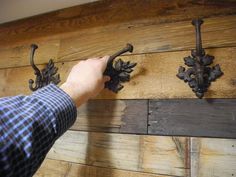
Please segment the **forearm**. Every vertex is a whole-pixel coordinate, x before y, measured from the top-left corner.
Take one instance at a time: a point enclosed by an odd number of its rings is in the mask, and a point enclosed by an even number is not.
[[[40,165],[49,150],[57,138],[63,134],[73,123],[76,117],[76,108],[70,97],[60,89],[54,85],[50,85],[36,92],[29,96],[19,96],[0,99],[0,134],[1,132],[0,141],[0,176],[9,177],[16,176],[27,177],[32,176]]]

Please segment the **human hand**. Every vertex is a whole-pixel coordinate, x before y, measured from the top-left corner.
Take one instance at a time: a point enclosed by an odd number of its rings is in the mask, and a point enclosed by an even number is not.
[[[102,58],[94,58],[83,61],[81,61],[73,67],[65,83],[61,85],[61,89],[65,91],[73,100],[76,104],[78,107],[89,99],[96,96],[103,90],[105,82],[109,81],[111,77],[107,76],[104,76],[103,74],[106,68],[109,57],[107,56],[106,56]]]

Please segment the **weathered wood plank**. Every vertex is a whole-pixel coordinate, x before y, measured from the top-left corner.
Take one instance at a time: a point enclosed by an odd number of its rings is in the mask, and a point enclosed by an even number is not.
[[[147,110],[148,112],[147,100],[94,100],[90,101],[78,108],[78,115],[77,119],[74,124],[71,128],[73,130],[89,131],[104,132],[128,133],[135,134],[147,134]]]
[[[15,47],[1,47],[0,50],[0,68],[16,67],[21,66],[29,66],[30,64],[29,55],[30,57],[30,47],[31,43],[27,43],[23,45],[19,45]],[[48,63],[49,59],[53,59],[57,58],[58,52],[59,50],[60,40],[49,40],[44,42],[38,41],[36,41],[39,48],[35,53],[35,64],[37,64]]]
[[[128,60],[139,63],[131,75],[131,82],[123,84],[126,86],[116,95],[108,90],[104,90],[96,99],[158,99],[181,98],[196,98],[195,95],[186,83],[176,77],[179,66],[184,66],[183,57],[190,55],[190,51],[183,51],[179,52],[171,52],[150,54],[134,55],[121,57],[125,60]],[[205,94],[206,98],[236,98],[236,91],[235,82],[236,74],[235,70],[236,66],[236,62],[234,55],[236,52],[236,47],[231,48],[224,48],[210,49],[205,52],[215,56],[214,64],[220,64],[224,75],[211,85],[207,93]],[[30,78],[34,78],[32,69],[29,67],[22,67],[18,68],[4,69],[0,70],[0,96],[7,96],[21,94],[26,94],[30,93],[28,86],[28,81]],[[57,63],[62,82],[65,80],[70,70],[78,61],[73,62]]]
[[[0,26],[0,45],[5,45],[10,43],[14,43],[40,37],[51,36],[62,33],[66,33],[80,29],[93,28],[99,26],[104,26],[113,25],[119,23],[126,23],[130,25],[145,25],[155,23],[174,22],[184,20],[189,20],[196,17],[209,17],[222,15],[235,14],[236,12],[236,3],[232,0],[223,0],[225,1],[213,0],[198,1],[188,0],[171,0],[167,2],[166,1],[148,0],[135,0],[131,1],[121,0],[109,0],[105,1],[100,1],[61,10],[54,12],[25,19],[10,23],[4,24]],[[134,22],[139,20],[139,22]]]
[[[194,152],[191,152],[191,160],[195,165],[191,167],[196,169],[190,170],[194,173],[192,173],[192,177],[201,177],[218,176],[231,177],[236,175],[236,140],[216,139],[211,139],[203,138],[199,139],[195,138],[191,138],[191,149],[194,149]]]
[[[101,29],[103,28],[79,31],[72,36],[61,40],[60,49],[58,55],[58,61],[67,61],[88,58],[92,56],[99,56],[110,55],[122,47],[128,42],[134,45],[134,54],[148,53],[183,50],[195,48],[195,30],[190,21],[185,21],[181,22],[147,25],[140,27],[134,27],[136,26],[117,28],[108,32]],[[203,46],[206,48],[221,47],[236,46],[236,16],[226,16],[228,17],[223,17],[204,19],[205,23],[202,27],[202,32]],[[111,44],[111,41],[116,41]]]
[[[212,137],[236,138],[236,118],[235,120],[236,112],[236,99],[211,99],[207,100],[203,99],[202,100],[196,99],[172,99],[170,100],[150,100],[149,105],[149,122],[148,133],[158,135],[174,135],[189,136]]]
[[[99,27],[90,29],[80,30],[72,34],[64,35],[64,38],[57,38],[60,42],[59,50],[54,61],[59,62],[78,60],[98,56],[110,55],[124,46],[128,41],[134,45],[134,50],[133,54],[150,53],[191,49],[195,47],[195,32],[193,27],[189,21],[180,21],[182,22],[145,25],[140,27],[132,26],[124,26],[111,28],[105,31],[104,27]],[[221,17],[205,19],[205,23],[202,28],[203,44],[207,48],[236,46],[236,16],[228,16],[226,17]],[[12,62],[7,60],[15,55],[20,56],[24,56],[20,50],[15,53],[11,53],[15,50],[10,47],[3,47],[0,52],[1,63],[0,68],[10,67],[15,66],[15,61]],[[17,62],[18,66],[25,66],[29,62],[28,57],[20,57],[19,60],[23,62]],[[55,50],[47,45],[47,49],[43,48],[38,50],[46,55],[48,51]],[[28,48],[29,42],[26,44],[20,44],[18,47]],[[44,59],[37,58],[38,63],[45,63]],[[33,39],[33,42],[41,41]],[[48,41],[46,40],[40,43],[45,43]],[[111,41],[116,41],[113,42],[111,46]]]
[[[57,177],[61,176],[70,177],[168,177],[166,176],[147,173],[138,172],[121,170],[118,169],[114,169],[99,167],[84,165],[73,163],[48,159],[46,159],[43,163],[42,165],[34,176],[35,177]],[[167,175],[170,177],[172,176]]]
[[[110,134],[104,133],[92,133],[72,131],[68,131],[57,141],[48,154],[48,158],[52,159],[97,166],[99,167],[116,168],[126,170],[145,172],[167,175],[186,176],[189,170],[185,160],[188,154],[188,149],[186,146],[187,138],[158,137],[135,135]]]

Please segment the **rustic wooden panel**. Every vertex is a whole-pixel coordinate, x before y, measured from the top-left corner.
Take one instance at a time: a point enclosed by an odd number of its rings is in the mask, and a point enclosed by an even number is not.
[[[48,154],[48,158],[52,159],[78,163],[103,167],[116,168],[120,169],[161,174],[166,175],[186,176],[188,172],[188,163],[184,160],[188,158],[187,138],[158,137],[153,137],[137,135],[108,134],[104,133],[93,133],[72,131],[68,131],[57,141]]]
[[[167,177],[167,176],[140,172],[129,171],[114,169],[99,167],[84,165],[73,163],[48,159],[46,159],[40,168],[34,176],[35,177],[62,177]],[[167,175],[170,177],[172,176]]]
[[[189,20],[196,17],[208,17],[221,15],[234,14],[236,13],[236,3],[232,0],[226,0],[222,1],[216,0],[195,1],[191,0],[172,0],[168,1],[156,0],[135,0],[131,1],[121,0],[106,0],[65,9],[34,17],[10,23],[4,24],[0,26],[0,45],[4,45],[21,41],[48,36],[52,36],[56,34],[66,33],[80,29],[92,28],[92,27],[113,25],[119,23],[126,23],[130,25],[145,25],[155,23],[174,22],[182,20]],[[139,20],[139,23],[133,22]]]
[[[136,26],[117,28],[109,31],[104,31],[103,28],[79,31],[72,36],[61,40],[60,50],[58,56],[58,61],[67,61],[88,58],[92,56],[99,56],[110,55],[122,47],[128,42],[134,45],[134,54],[147,53],[182,50],[190,49],[195,47],[195,30],[190,21],[147,25],[140,27],[134,27]],[[219,47],[236,46],[236,16],[229,16],[223,17],[205,19],[205,22],[202,29],[203,46],[206,48]],[[116,41],[111,43],[111,41]]]
[[[29,61],[30,51],[30,47],[31,43],[28,43],[23,45],[19,45],[15,47],[0,47],[0,68],[14,67],[21,66],[25,66],[30,65],[30,59]],[[35,55],[35,64],[44,63],[48,63],[49,59],[53,59],[57,58],[57,56],[59,49],[60,41],[58,40],[50,40],[43,42],[39,41],[35,41],[39,47],[40,48],[36,50]]]
[[[184,66],[183,57],[190,55],[190,51],[182,51],[180,52],[172,52],[149,54],[127,56],[121,57],[125,60],[128,60],[139,63],[138,64],[135,70],[131,75],[132,77],[130,82],[123,85],[125,85],[123,90],[116,95],[108,90],[104,90],[96,99],[145,99],[188,98],[196,98],[194,94],[186,83],[176,77],[176,73],[180,65]],[[207,98],[236,98],[236,89],[235,85],[236,71],[235,73],[236,62],[234,55],[236,52],[236,47],[233,48],[225,48],[211,49],[207,50],[208,54],[215,55],[216,58],[214,62],[216,64],[220,64],[224,73],[224,75],[211,85],[206,95]],[[29,67],[5,69],[0,70],[0,96],[5,96],[30,93],[28,86],[28,79],[34,78],[32,69]],[[70,70],[78,61],[73,62],[57,63],[61,76],[62,82],[65,80]]]
[[[183,21],[179,22],[173,23],[156,24],[146,25],[141,27],[131,26],[124,26],[111,28],[105,31],[104,27],[100,27],[82,30],[79,30],[72,34],[64,35],[64,39],[60,39],[60,47],[57,56],[54,60],[63,62],[88,58],[98,56],[110,55],[126,45],[127,41],[134,45],[134,54],[161,52],[166,51],[186,50],[195,47],[195,31],[190,21]],[[208,48],[217,47],[221,47],[236,46],[236,16],[229,16],[225,17],[221,17],[205,19],[205,23],[202,30],[203,40],[203,45]],[[11,47],[7,47],[0,52],[0,57],[3,65],[0,66],[2,68],[15,66],[15,61],[12,62],[7,59],[13,56],[24,56],[20,50],[16,53],[11,53],[12,50]],[[28,63],[29,63],[28,58],[21,57],[22,62],[17,62],[18,66],[23,66]],[[55,50],[49,46],[47,49],[39,49],[47,55],[47,51]],[[26,44],[19,44],[20,47],[28,48],[29,42]],[[37,62],[44,63],[46,60],[38,58]],[[45,41],[41,43],[47,43],[46,38]],[[111,41],[116,41],[111,44]],[[31,42],[35,42],[35,38],[34,40]]]
[[[236,138],[236,118],[235,120],[236,112],[236,99],[208,99],[210,100],[202,99],[179,99],[177,100],[173,99],[171,100],[150,100],[149,105],[149,122],[148,132],[149,134],[164,135],[171,135],[194,136],[215,137],[232,138]]]
[[[218,176],[231,177],[236,175],[236,140],[217,139],[197,138],[191,138],[191,162],[192,160],[191,171],[192,177],[201,177]]]
[[[147,134],[147,110],[148,112],[147,100],[94,100],[90,101],[78,108],[78,116],[76,121],[71,128],[73,130],[91,131],[102,132],[115,132],[120,133],[143,134]]]

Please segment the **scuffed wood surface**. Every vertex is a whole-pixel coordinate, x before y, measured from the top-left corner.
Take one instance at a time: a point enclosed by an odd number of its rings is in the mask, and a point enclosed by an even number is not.
[[[106,26],[114,25],[114,29],[120,27],[119,23],[128,24],[125,26],[134,26],[149,25],[155,23],[177,22],[183,20],[190,20],[197,17],[210,17],[234,14],[236,13],[236,2],[232,0],[223,0],[225,1],[213,0],[198,1],[188,0],[171,0],[167,1],[147,0],[134,0],[130,1],[122,0],[106,0],[73,7],[25,19],[16,21],[11,23],[7,23],[0,26],[0,45],[3,46],[37,38],[53,37],[53,36],[67,33],[83,29],[93,28],[101,26],[108,27]]]
[[[150,100],[149,105],[149,119],[148,133],[158,135],[172,135],[210,137],[236,138],[236,100],[234,99],[176,99],[169,100]]]
[[[78,116],[76,121],[71,128],[73,130],[89,131],[104,132],[128,133],[135,134],[147,134],[147,113],[148,109],[147,100],[94,100],[90,101],[78,108]]]
[[[179,159],[190,159],[186,163],[192,166],[185,166],[186,170],[186,173],[188,173],[188,169],[191,169],[190,174],[184,175],[187,176],[191,174],[191,177],[207,177],[211,176],[230,177],[235,176],[236,172],[235,165],[236,167],[236,140],[228,139],[193,138],[191,138],[190,147],[188,147],[188,139],[171,138],[169,137],[159,137],[145,136],[144,146],[145,146],[142,156],[143,160],[138,163],[146,164],[141,166],[144,172],[150,171],[152,173],[163,165],[167,166],[168,165],[164,159],[169,157],[170,162],[177,154],[170,152],[178,152]],[[37,177],[42,176],[52,176],[66,175],[74,177],[111,177],[108,175],[113,175],[112,177],[124,177],[128,176],[131,177],[140,175],[140,177],[158,177],[154,174],[147,173],[113,169],[110,167],[102,168],[100,164],[96,164],[97,167],[93,166],[87,166],[87,165],[49,159],[46,159],[41,167],[35,176]],[[63,151],[65,156],[72,153],[70,150],[74,152],[76,148],[65,149]],[[173,147],[168,150],[168,156],[164,151],[168,149],[164,143],[173,144]],[[106,151],[106,147],[103,147],[107,154],[112,155],[112,150]],[[98,150],[102,144],[98,145],[98,141],[96,141]],[[81,155],[81,151],[78,151],[77,156]],[[122,147],[128,146],[128,141]],[[99,154],[93,159],[99,159]],[[119,139],[113,143],[122,141]],[[109,163],[106,157],[106,163]],[[111,149],[111,146],[106,146]],[[128,164],[128,161],[123,162]],[[103,166],[106,166],[104,162]]]
[[[191,23],[191,20],[187,21],[183,21],[174,23],[170,23],[146,25],[141,27],[134,27],[136,26],[117,28],[116,29],[107,31],[102,29],[94,29],[75,32],[73,36],[62,39],[58,56],[58,61],[65,61],[88,58],[92,56],[98,56],[111,55],[127,43],[133,44],[134,48],[133,54],[137,54],[183,50],[187,50],[195,48],[195,30]],[[202,35],[203,47],[207,48],[236,46],[236,16],[230,16],[226,17],[221,17],[204,19],[204,23],[202,26]]]
[[[160,99],[183,98],[196,98],[195,95],[186,83],[176,77],[179,66],[184,66],[183,58],[189,55],[191,51],[181,51],[179,52],[172,52],[149,54],[126,56],[122,56],[123,59],[138,63],[134,71],[131,75],[131,82],[123,84],[125,86],[117,95],[106,89],[95,99]],[[236,47],[226,48],[210,49],[206,51],[209,54],[215,56],[214,64],[220,64],[224,75],[212,83],[208,91],[205,95],[206,98],[236,98],[236,89],[235,82],[236,74],[235,70],[236,66],[236,61],[234,56],[236,52]],[[20,94],[29,94],[28,81],[30,78],[34,78],[32,67],[19,67],[21,68],[0,69],[0,96],[8,96]],[[58,63],[55,65],[59,67],[59,72],[61,76],[62,83],[64,82],[70,71],[70,70],[78,61],[72,62]]]
[[[195,164],[192,168],[192,172],[193,172],[191,177],[201,177],[218,176],[231,177],[236,175],[236,140],[216,139],[211,139],[203,138],[201,139],[191,138],[192,145],[192,149],[196,149],[195,150],[191,155],[191,161]]]
[[[61,176],[66,177],[170,177],[172,176],[167,176],[154,174],[129,171],[114,169],[99,167],[84,165],[73,163],[67,162],[48,159],[46,159],[40,168],[34,176],[35,177],[57,177]]]
[[[110,134],[104,133],[92,133],[72,131],[68,131],[57,141],[50,151],[47,157],[51,159],[60,160],[77,163],[91,165],[100,167],[115,168],[126,170],[145,172],[167,175],[178,176],[186,176],[189,170],[188,164],[185,160],[188,155],[187,138],[158,137],[135,135]]]
[[[0,47],[0,69],[3,68],[13,67],[26,66],[30,66],[30,59],[29,61],[30,53],[30,47],[31,43],[27,43],[29,44],[14,46],[16,47]],[[36,43],[39,47],[40,48],[36,50],[35,55],[35,61],[34,59],[35,64],[44,64],[49,62],[49,59],[53,59],[57,58],[60,46],[60,41],[58,40],[47,40],[49,41],[41,42]]]
[[[202,28],[203,47],[208,48],[207,53],[216,57],[214,64],[220,64],[224,73],[222,77],[213,83],[206,94],[206,98],[236,98],[236,75],[235,71],[236,63],[235,57],[236,49],[236,1],[208,0],[203,1],[183,0],[158,1],[154,0],[135,0],[131,1],[121,0],[106,0],[62,10],[6,24],[0,26],[0,97],[22,94],[30,94],[28,86],[28,80],[34,78],[33,71],[29,66],[29,47],[31,43],[40,44],[34,61],[42,67],[51,57],[56,62],[63,82],[67,76],[72,66],[80,60],[96,56],[110,55],[121,48],[128,42],[134,44],[134,53],[121,58],[138,63],[131,80],[118,95],[105,90],[95,99],[112,99],[116,100],[94,100],[78,109],[79,115],[77,120],[73,127],[59,139],[48,154],[48,158],[35,176],[108,177],[162,177],[167,176],[190,177],[207,177],[212,176],[231,177],[236,175],[235,140],[199,138],[177,137],[149,136],[145,135],[130,135],[134,133],[141,134],[147,132],[147,100],[117,100],[120,99],[166,99],[170,102],[175,98],[196,98],[187,84],[177,78],[176,74],[179,66],[184,65],[183,57],[190,55],[190,49],[195,48],[195,33],[191,22],[191,18],[204,17],[205,22]],[[198,102],[197,116],[190,113],[190,109],[181,112],[183,100],[179,100],[175,104],[159,108],[155,101],[154,109],[149,117],[149,123],[156,126],[156,119],[162,116],[161,123],[157,125],[161,133],[165,132],[169,135],[175,132],[187,133],[186,131],[202,136],[207,134],[231,137],[234,133],[234,103],[227,100],[207,105],[197,100],[193,101],[195,106]],[[164,125],[173,129],[163,129]],[[95,131],[99,133],[83,132],[84,131]],[[157,127],[148,130],[157,131]],[[113,134],[118,133],[130,133],[130,134]],[[181,124],[184,118],[185,124]],[[204,122],[199,125],[199,121]]]
[[[59,62],[78,60],[94,57],[107,55],[111,55],[125,46],[128,42],[134,45],[134,50],[133,54],[137,54],[172,51],[189,50],[195,47],[195,33],[194,28],[191,24],[191,20],[187,21],[183,21],[174,23],[154,24],[139,26],[124,26],[105,29],[101,27],[82,30],[66,35],[62,38],[55,38],[42,40],[34,39],[30,42],[16,44],[16,46],[2,46],[0,52],[0,68],[23,66],[29,65],[29,60],[26,56],[27,50],[32,42],[40,44],[38,50],[45,55],[42,57],[41,55],[35,57],[36,62],[42,64],[48,60],[44,56],[52,57],[53,57],[54,61]],[[226,17],[209,18],[204,19],[205,23],[202,27],[203,48],[228,47],[236,46],[236,16],[228,16]],[[13,60],[10,58],[17,58],[17,60]],[[49,44],[45,44],[51,40]],[[51,42],[54,45],[49,45]],[[28,56],[30,51],[28,49]],[[52,56],[51,53],[55,53]]]

